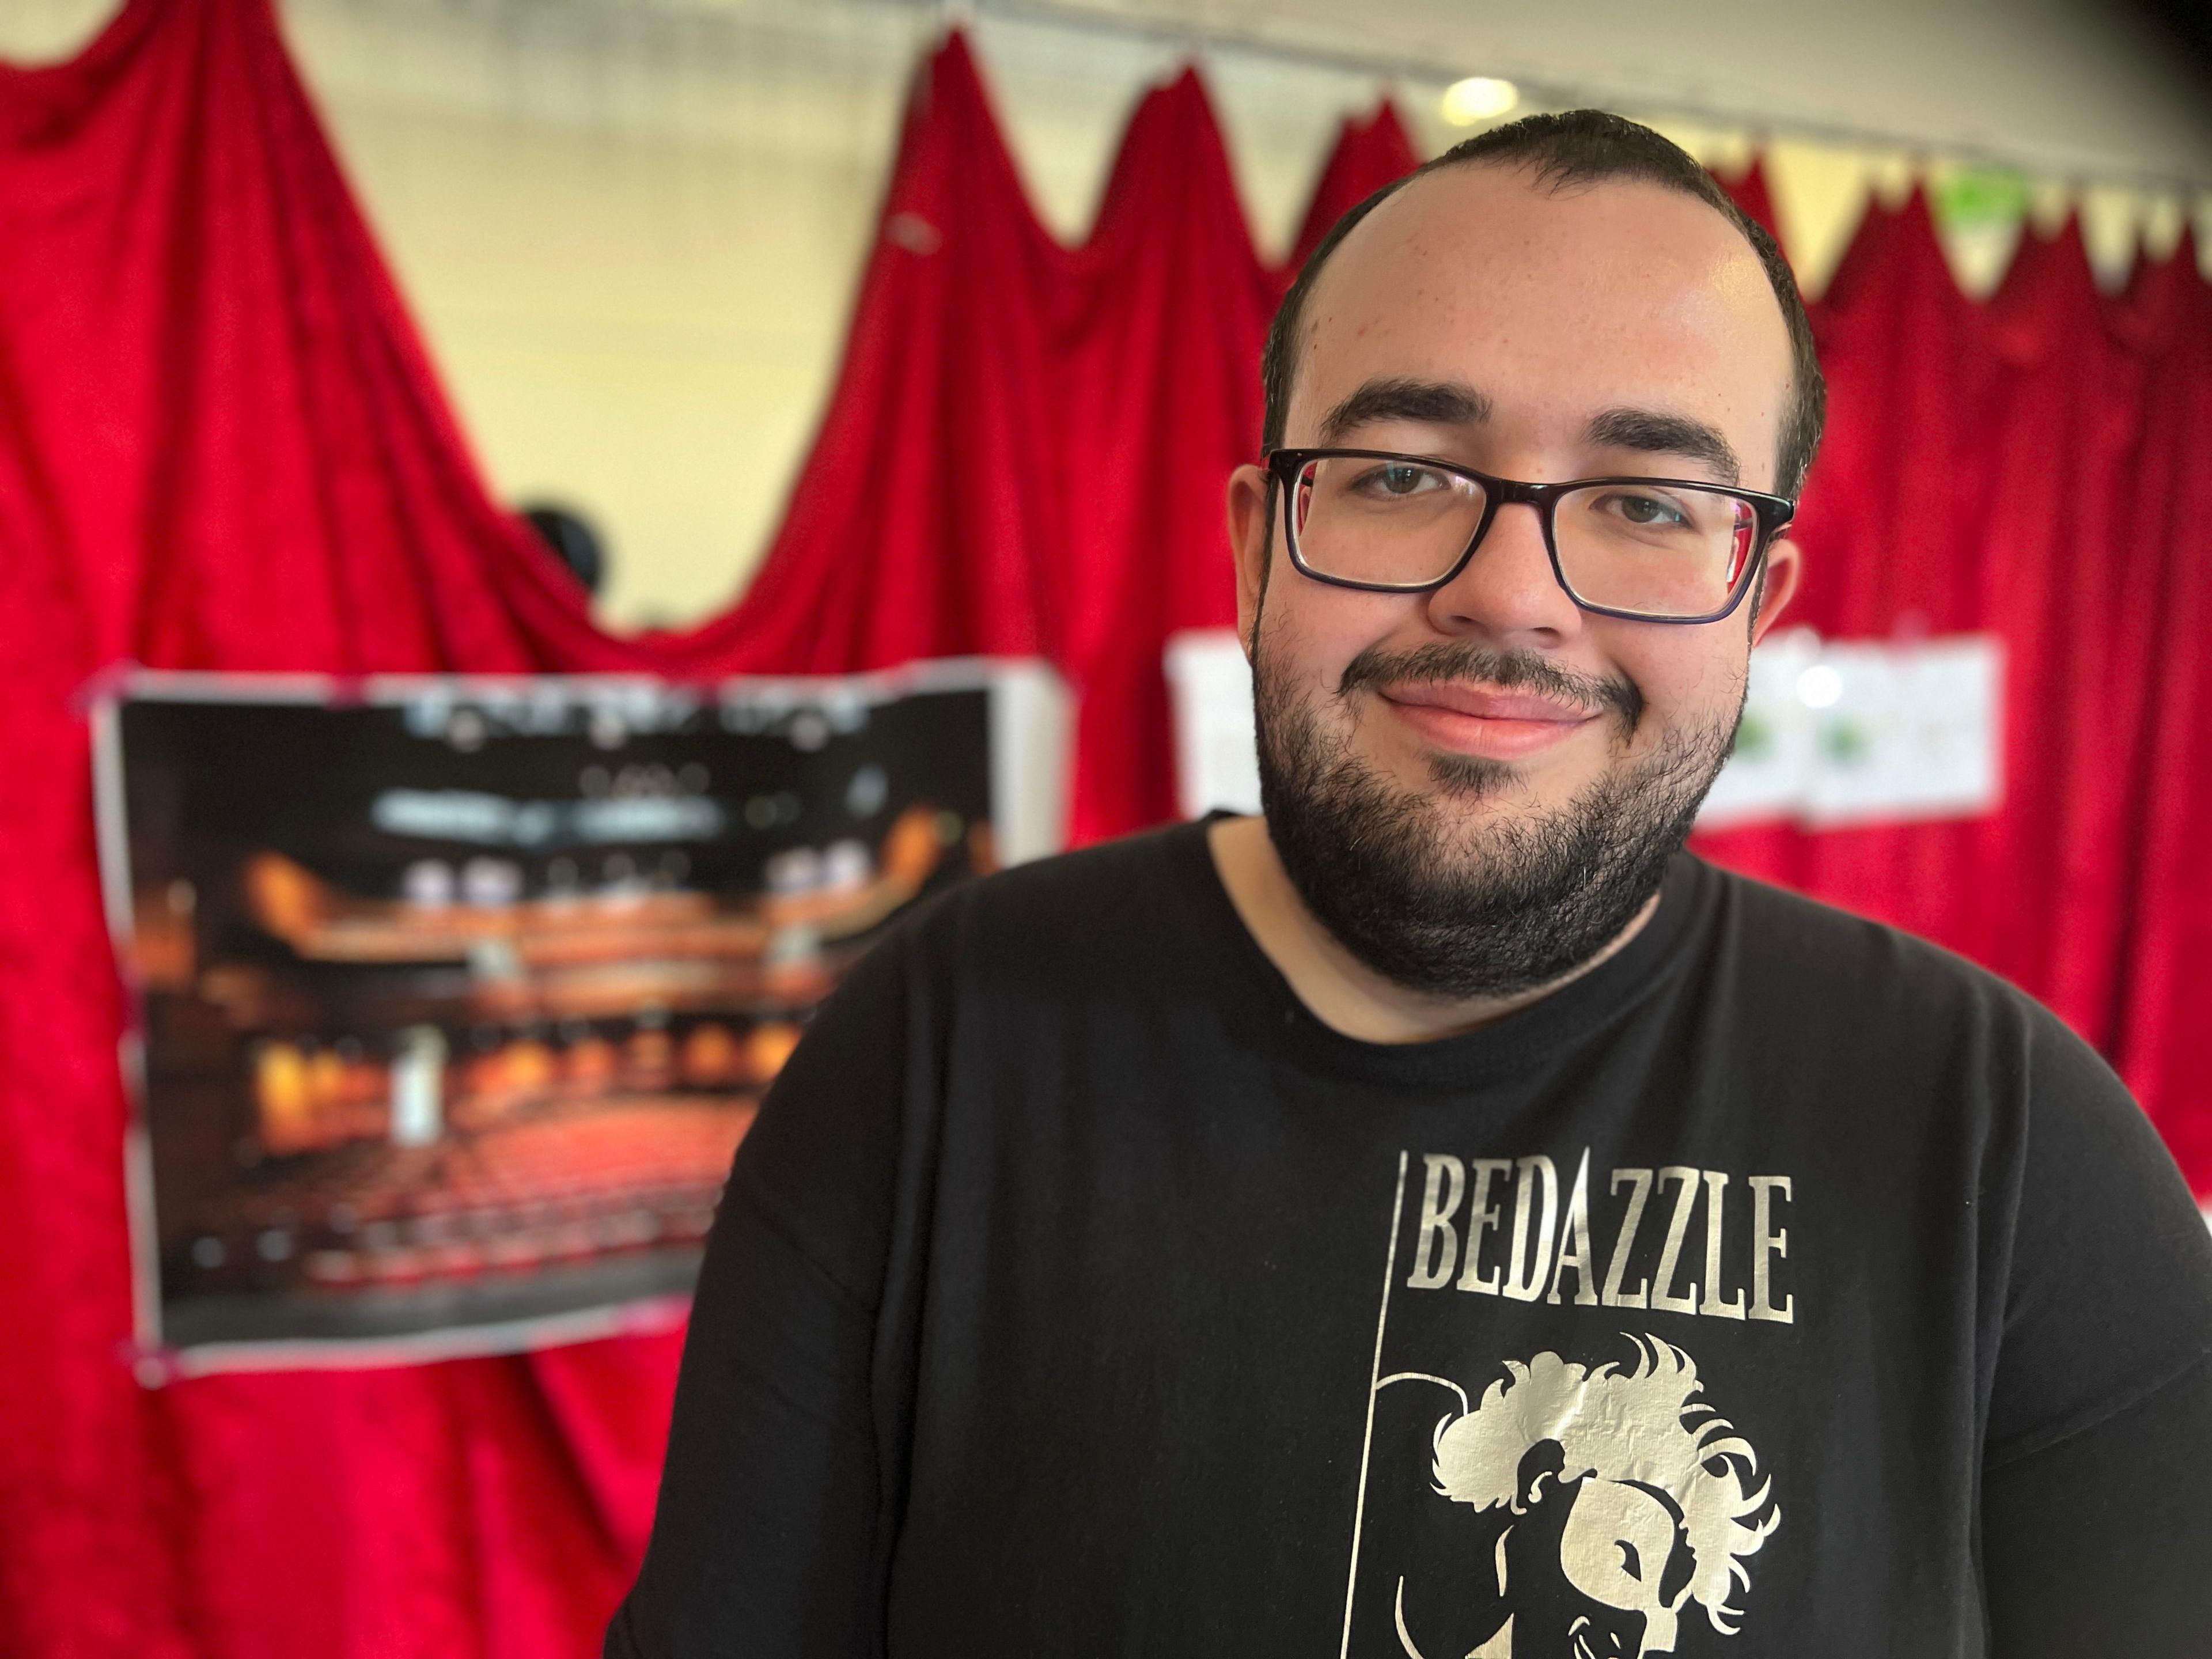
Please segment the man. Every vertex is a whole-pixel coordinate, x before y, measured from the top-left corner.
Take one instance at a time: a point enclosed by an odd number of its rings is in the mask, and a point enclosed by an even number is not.
[[[1474,140],[1349,215],[1285,301],[1267,361],[1267,458],[1230,483],[1241,624],[1255,675],[1266,815],[1182,827],[1019,870],[963,890],[878,948],[817,1019],[738,1158],[700,1285],[653,1541],[607,1644],[615,1656],[1085,1653],[1448,1656],[2204,1654],[2212,1643],[2212,1244],[2171,1162],[2110,1071],[2027,998],[1929,945],[1707,867],[1680,849],[1740,718],[1750,646],[1789,601],[1801,560],[1782,532],[1819,435],[1822,391],[1802,306],[1778,253],[1685,155],[1642,127],[1591,112],[1522,121]]]

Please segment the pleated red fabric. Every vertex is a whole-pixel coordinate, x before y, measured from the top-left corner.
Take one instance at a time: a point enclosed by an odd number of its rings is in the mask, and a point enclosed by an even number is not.
[[[1344,212],[1412,170],[1419,160],[1395,106],[1386,100],[1366,116],[1347,118],[1320,178],[1296,236],[1284,275],[1294,276]]]
[[[587,1652],[643,1547],[678,1345],[670,1334],[404,1370],[208,1378],[145,1391],[131,1379],[118,1040],[130,1017],[99,914],[81,688],[114,663],[228,670],[838,672],[953,653],[1043,653],[1084,693],[1073,829],[1085,840],[1156,822],[1172,810],[1161,645],[1170,631],[1231,620],[1221,480],[1259,447],[1258,346],[1286,275],[1255,255],[1201,83],[1185,74],[1134,112],[1090,241],[1060,246],[1031,211],[968,46],[953,36],[919,73],[836,386],[781,528],[744,602],[690,633],[617,638],[596,629],[568,577],[490,496],[280,41],[266,0],[134,0],[77,60],[0,75],[0,1203],[14,1242],[0,1293],[0,1652],[33,1656],[537,1656]],[[2189,246],[2108,300],[2089,283],[2077,232],[2030,245],[1996,301],[1960,297],[1919,198],[1868,219],[1816,319],[1836,396],[1832,434],[1801,520],[1812,569],[1801,617],[1838,635],[1992,629],[2009,651],[2008,801],[1987,821],[1822,833],[1749,829],[1709,841],[1719,857],[1931,933],[2044,994],[2120,1065],[2202,1188],[2212,1187],[2212,887],[2191,830],[2212,791],[2212,299]],[[1414,160],[1388,108],[1346,125],[1295,244],[1301,258],[1339,214]]]
[[[1224,460],[1257,451],[1256,345],[1284,277],[1254,255],[1203,90],[1186,75],[1138,109],[1091,243],[1059,247],[1030,211],[965,43],[952,38],[919,78],[830,406],[779,533],[743,605],[690,634],[616,639],[593,628],[571,581],[489,497],[261,0],[136,0],[78,60],[0,82],[0,753],[24,786],[0,793],[0,1188],[21,1242],[0,1293],[9,1353],[0,1391],[0,1651],[15,1655],[539,1655],[586,1652],[643,1548],[678,1346],[666,1334],[401,1370],[218,1377],[144,1392],[131,1378],[117,1039],[128,1012],[103,935],[94,873],[81,688],[109,664],[240,670],[839,672],[951,653],[1048,654],[1089,692],[1079,820],[1095,836],[1170,811],[1158,651],[1166,629],[1231,618],[1219,530]],[[1389,120],[1361,122],[1316,195],[1316,223],[1411,163]]]
[[[1762,158],[1754,157],[1744,173],[1736,178],[1719,177],[1723,188],[1739,208],[1771,235],[1780,238],[1779,225]]]
[[[2203,940],[2212,895],[2181,848],[2204,802],[2207,654],[2197,646],[2212,536],[2207,506],[2212,301],[2191,244],[2142,269],[2118,300],[2098,295],[2076,223],[2048,240],[2027,236],[1999,293],[1980,306],[1959,293],[1917,191],[1898,211],[1872,210],[1814,317],[1832,394],[1830,439],[1806,493],[1798,532],[1810,573],[1792,617],[1834,635],[1882,637],[1984,629],[1999,636],[2007,656],[2003,810],[1981,820],[1820,831],[1759,827],[1699,838],[1713,856],[1936,938],[2033,990],[2119,1065],[2200,1188],[2212,1188],[2212,1092],[2185,1008],[2212,1010],[2202,976],[2187,968],[2189,942]]]

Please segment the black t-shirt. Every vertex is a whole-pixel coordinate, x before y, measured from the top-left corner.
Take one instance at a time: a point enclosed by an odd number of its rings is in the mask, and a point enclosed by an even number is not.
[[[1611,960],[1534,1005],[1467,1035],[1395,1047],[1348,1039],[1313,1018],[1243,927],[1213,870],[1202,825],[1187,825],[1007,872],[955,893],[880,945],[820,1013],[738,1156],[699,1285],[652,1546],[607,1644],[621,1657],[892,1655],[1572,1656],[2212,1655],[2212,1240],[2166,1153],[2112,1073],[2051,1016],[2002,982],[1912,938],[1679,857],[1649,925]]]

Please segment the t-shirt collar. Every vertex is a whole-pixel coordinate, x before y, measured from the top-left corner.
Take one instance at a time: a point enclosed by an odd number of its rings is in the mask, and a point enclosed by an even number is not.
[[[1679,853],[1668,866],[1657,908],[1638,934],[1604,963],[1534,1002],[1468,1032],[1409,1043],[1374,1043],[1339,1032],[1313,1015],[1254,938],[1223,886],[1206,836],[1210,824],[1233,814],[1217,812],[1169,832],[1169,848],[1200,919],[1199,936],[1218,943],[1218,984],[1237,1013],[1267,1034],[1267,1041],[1303,1066],[1364,1080],[1409,1087],[1462,1087],[1524,1069],[1611,1026],[1673,977],[1688,957],[1717,896],[1718,874],[1692,854]]]

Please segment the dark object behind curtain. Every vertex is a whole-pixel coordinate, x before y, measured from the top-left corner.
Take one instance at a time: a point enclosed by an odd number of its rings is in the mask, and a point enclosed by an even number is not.
[[[0,82],[0,1200],[15,1242],[0,1290],[0,1650],[16,1655],[539,1655],[587,1651],[643,1544],[677,1349],[667,1335],[404,1370],[214,1378],[143,1393],[130,1378],[117,1036],[126,1012],[98,911],[79,687],[106,663],[234,669],[842,672],[950,652],[1044,653],[1085,692],[1075,830],[1091,838],[1160,818],[1172,804],[1159,646],[1172,629],[1231,620],[1220,475],[1257,443],[1256,348],[1282,277],[1253,254],[1203,89],[1189,75],[1150,94],[1133,115],[1091,240],[1060,248],[1030,212],[964,46],[950,42],[920,77],[831,405],[775,542],[743,604],[694,633],[617,640],[592,627],[577,584],[486,491],[276,36],[264,0],[138,0],[76,61]],[[2212,1180],[2212,988],[2189,969],[2212,942],[2212,893],[2187,836],[2212,789],[2205,584],[2212,562],[2212,300],[2187,247],[2112,301],[2094,293],[2075,235],[2030,247],[1995,305],[1960,298],[1920,203],[1870,217],[1817,320],[1836,392],[1833,436],[1806,503],[1807,620],[1840,634],[1993,627],[2011,653],[2008,808],[1985,823],[1823,834],[1741,830],[1711,845],[1731,861],[1926,931],[2021,979],[2114,1056],[2200,1184]],[[1412,159],[1388,112],[1344,134],[1299,245]]]
[[[592,522],[568,507],[541,501],[524,505],[519,515],[532,526],[588,594],[597,595],[607,574],[604,541]]]

